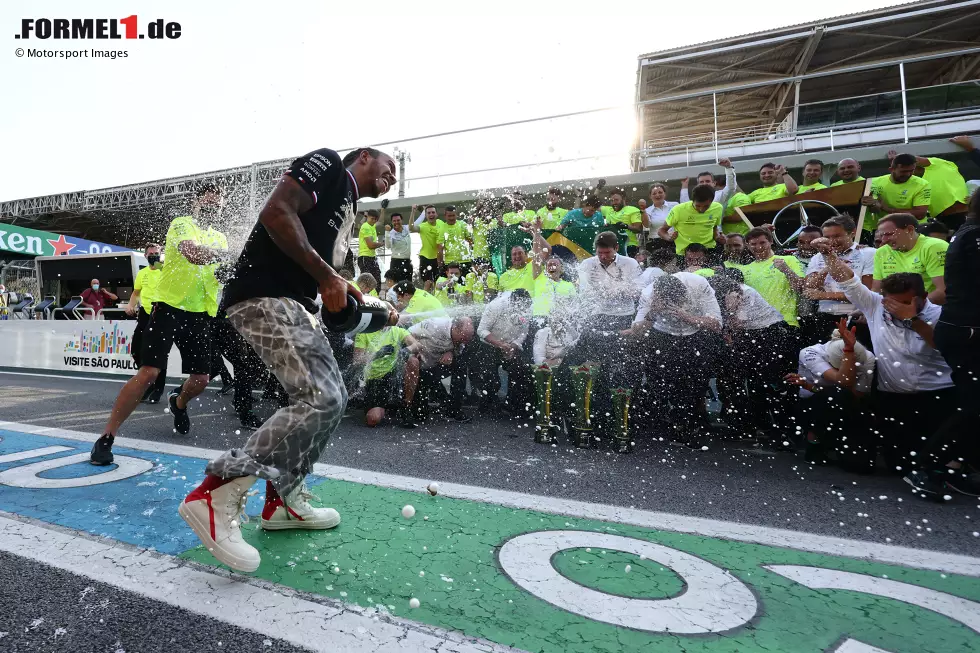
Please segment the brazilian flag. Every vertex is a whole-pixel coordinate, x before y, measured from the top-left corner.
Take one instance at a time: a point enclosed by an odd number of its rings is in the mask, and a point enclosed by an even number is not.
[[[588,228],[569,225],[562,231],[542,230],[542,235],[552,248],[553,254],[567,262],[581,261],[594,255],[594,242],[597,234],[608,229],[604,228]],[[532,237],[515,225],[492,229],[488,235],[488,243],[491,254],[491,262],[495,272],[501,274],[510,266],[510,250],[515,246],[521,245],[530,253],[532,245]],[[625,255],[628,238],[625,233],[619,233],[620,254]]]

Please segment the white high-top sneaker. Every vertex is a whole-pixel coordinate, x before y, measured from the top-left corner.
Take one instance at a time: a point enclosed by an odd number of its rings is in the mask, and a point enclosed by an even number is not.
[[[299,529],[310,529],[317,530],[335,528],[341,521],[339,513],[331,508],[314,508],[308,501],[315,497],[308,492],[304,482],[287,496],[284,500],[277,495],[271,498],[267,489],[266,502],[262,513],[261,528],[268,530]]]
[[[260,553],[243,540],[239,524],[248,519],[245,510],[248,491],[256,480],[254,476],[242,477],[226,481],[209,475],[202,484],[187,496],[178,509],[178,513],[194,531],[215,558],[233,569],[244,572],[254,572],[260,565]]]

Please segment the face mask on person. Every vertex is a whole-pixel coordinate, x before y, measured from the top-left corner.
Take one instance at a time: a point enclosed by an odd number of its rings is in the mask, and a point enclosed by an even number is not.
[[[100,285],[98,284],[93,284],[91,287],[93,291],[97,291],[100,289]]]
[[[147,256],[148,263],[151,267],[155,265],[160,262],[160,254],[153,254]]]

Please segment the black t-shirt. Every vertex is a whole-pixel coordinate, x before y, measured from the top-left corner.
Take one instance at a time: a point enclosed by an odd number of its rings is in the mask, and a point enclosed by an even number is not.
[[[973,222],[966,222],[952,237],[946,255],[944,277],[946,288],[946,303],[944,304],[940,320],[953,325],[975,327],[980,326],[980,224]]]
[[[310,196],[314,207],[299,216],[311,245],[324,260],[336,269],[342,267],[346,256],[355,219],[357,195],[356,187],[336,151],[324,148],[312,152],[294,161],[284,173],[298,183]],[[276,245],[263,225],[259,221],[253,229],[236,264],[233,278],[225,285],[223,305],[226,308],[248,299],[262,297],[277,297],[290,298],[300,302],[311,312],[316,312],[314,301],[318,293],[317,281]]]

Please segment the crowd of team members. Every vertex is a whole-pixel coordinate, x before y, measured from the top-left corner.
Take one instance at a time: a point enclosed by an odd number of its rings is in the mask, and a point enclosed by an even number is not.
[[[953,162],[890,152],[890,173],[871,180],[863,235],[846,214],[803,229],[794,251],[775,251],[771,225],[750,229],[734,208],[824,188],[822,162],[807,161],[800,185],[780,166],[765,164],[759,172],[762,187],[745,195],[738,188],[732,163],[723,158],[724,178],[702,172],[692,190],[684,180],[679,203],[668,201],[666,185],[653,184],[648,200],[631,207],[623,190],[611,190],[606,202],[582,193],[572,209],[561,208],[562,191],[550,189],[546,205],[535,211],[516,193],[504,211],[483,202],[464,220],[451,205],[440,216],[433,205],[406,221],[397,212],[378,234],[379,213],[369,211],[359,234],[357,287],[391,302],[400,312],[399,325],[351,339],[332,335],[334,350],[354,400],[364,408],[368,425],[377,425],[394,411],[403,426],[415,428],[436,409],[449,419],[465,422],[464,403],[479,404],[481,414],[504,414],[514,422],[509,435],[532,434],[542,443],[567,434],[577,446],[610,446],[624,454],[647,434],[700,450],[721,437],[788,449],[803,448],[809,463],[835,463],[855,472],[869,472],[882,463],[925,495],[942,499],[953,491],[978,496],[980,417],[976,397],[980,375],[980,231],[976,196],[966,219],[967,185]],[[541,230],[562,230],[571,225],[599,229],[594,256],[570,266],[552,254]],[[534,245],[512,247],[508,269],[498,275],[489,267],[491,230],[519,224]],[[847,158],[838,165],[836,185],[864,182],[859,162]],[[712,379],[722,406],[719,422],[710,423],[705,405]],[[385,245],[392,264],[382,279],[376,254]],[[417,274],[411,258],[411,232],[421,238]],[[980,165],[980,154],[965,137],[954,139]]]

